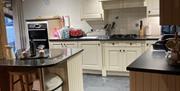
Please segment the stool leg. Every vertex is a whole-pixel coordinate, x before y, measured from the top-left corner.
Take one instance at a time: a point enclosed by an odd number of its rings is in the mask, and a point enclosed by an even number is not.
[[[14,75],[10,75],[10,91],[13,91],[14,90],[14,86],[13,81],[14,81],[13,76]]]
[[[28,73],[26,76],[25,74],[25,83],[27,91],[31,91],[30,82]]]
[[[25,91],[25,89],[23,79],[23,75],[20,75],[20,80],[21,90],[24,91]]]

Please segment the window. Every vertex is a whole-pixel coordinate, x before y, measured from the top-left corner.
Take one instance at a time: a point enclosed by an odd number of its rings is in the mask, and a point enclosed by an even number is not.
[[[10,45],[12,47],[14,52],[15,52],[16,48],[15,47],[15,43],[16,39],[15,32],[13,24],[13,19],[6,16],[5,17],[6,32],[7,34],[8,45]]]

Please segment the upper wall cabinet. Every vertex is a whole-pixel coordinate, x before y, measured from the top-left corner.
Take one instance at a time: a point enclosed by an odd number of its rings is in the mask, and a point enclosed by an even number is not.
[[[102,7],[102,2],[101,2],[98,0],[82,0],[82,10],[81,19],[84,20],[90,21],[93,20],[103,20],[104,19],[104,15]]]
[[[159,6],[160,8],[159,3],[161,1],[157,0],[146,0],[147,4],[147,14],[150,16],[159,15]]]
[[[180,25],[180,10],[179,12],[180,8],[180,0],[160,0],[160,24],[163,25]]]
[[[128,8],[143,7],[147,6],[146,5],[145,0],[101,0],[103,4],[103,9],[107,10],[110,9],[115,9]]]

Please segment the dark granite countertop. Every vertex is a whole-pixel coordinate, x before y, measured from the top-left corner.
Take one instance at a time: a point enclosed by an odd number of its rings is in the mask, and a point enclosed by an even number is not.
[[[141,40],[139,41],[143,40],[141,41],[146,40],[158,40],[158,39],[162,37],[160,36],[146,36],[142,37],[138,36],[135,38],[128,38],[114,39],[109,38],[109,36],[90,36],[88,37],[77,38],[63,39],[49,39],[49,41],[129,41],[130,40],[131,41],[136,40],[134,41]]]
[[[62,63],[68,61],[66,60],[77,54],[83,51],[83,49],[74,49],[66,48],[64,49],[53,49],[49,50],[49,58],[40,59],[36,59],[20,60],[0,60],[0,67],[29,67],[33,68],[34,67],[38,68],[47,67]]]
[[[156,73],[167,74],[171,74],[180,75],[180,67],[177,67],[176,65],[176,67],[169,65],[167,60],[169,60],[166,57],[167,53],[164,51],[155,51],[152,49],[149,50],[142,55],[126,68],[128,69],[126,70],[133,71],[145,72]]]

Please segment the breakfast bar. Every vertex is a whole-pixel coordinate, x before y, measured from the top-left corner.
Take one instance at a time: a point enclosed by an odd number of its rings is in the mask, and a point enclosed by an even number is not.
[[[49,57],[47,58],[35,59],[17,60],[19,59],[13,60],[0,60],[0,73],[1,71],[0,80],[0,91],[35,91],[31,89],[27,89],[23,90],[24,84],[23,85],[25,79],[26,80],[24,75],[20,75],[19,77],[19,74],[28,74],[32,75],[31,72],[37,72],[38,74],[37,78],[35,80],[37,81],[38,79],[40,83],[39,86],[41,87],[37,87],[38,85],[36,81],[34,86],[34,84],[29,88],[36,88],[34,89],[40,88],[40,91],[48,91],[47,88],[46,83],[47,85],[45,77],[46,79],[47,74],[55,74],[59,76],[62,80],[63,82],[62,87],[62,91],[83,91],[83,81],[81,63],[82,65],[82,56],[81,51],[82,53],[83,49],[75,49],[65,48],[63,49],[50,49],[49,52]],[[11,85],[17,83],[13,81],[15,79],[19,79],[17,78],[22,77],[23,82],[20,84],[18,82],[17,85]],[[18,73],[14,75],[16,76],[15,77],[11,77],[12,73]]]
[[[167,57],[168,53],[166,51],[160,50],[155,50],[151,49],[147,51],[137,59],[131,64],[126,69],[130,71],[130,91],[180,91],[180,86],[179,88],[180,80],[180,67],[178,66],[173,66],[168,64],[168,60]]]

